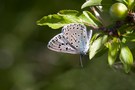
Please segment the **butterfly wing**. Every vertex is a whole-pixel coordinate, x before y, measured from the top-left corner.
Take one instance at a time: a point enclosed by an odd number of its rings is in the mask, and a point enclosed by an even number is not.
[[[71,46],[69,42],[67,41],[63,35],[63,33],[59,33],[61,34],[58,34],[52,38],[49,42],[47,47],[51,50],[59,52],[67,53],[74,54],[78,54],[79,53],[75,48]]]
[[[89,46],[89,39],[87,31],[85,26],[80,24],[69,24],[67,25],[62,28],[62,32],[66,39],[70,44],[70,45],[74,46],[74,49],[75,47],[78,51],[79,52],[81,53],[79,54],[86,54],[88,50]]]

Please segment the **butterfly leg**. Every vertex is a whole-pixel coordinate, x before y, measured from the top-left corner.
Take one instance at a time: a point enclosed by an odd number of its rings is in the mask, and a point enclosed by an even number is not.
[[[83,67],[82,56],[84,55],[80,55],[80,64],[83,69]]]

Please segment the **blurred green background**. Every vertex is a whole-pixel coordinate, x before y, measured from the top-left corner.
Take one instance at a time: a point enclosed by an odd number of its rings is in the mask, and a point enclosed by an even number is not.
[[[50,39],[56,34],[61,32],[61,30],[53,30],[47,26],[41,27],[36,25],[36,21],[42,18],[43,16],[56,13],[63,9],[73,9],[80,10],[81,5],[86,1],[84,0],[1,0],[0,3],[0,90],[135,90],[135,73],[126,74],[120,71],[115,70],[111,69],[107,63],[107,53],[98,58],[96,58],[91,61],[88,60],[88,56],[83,57],[85,67],[82,69],[79,65],[79,55],[75,55],[65,54],[54,52],[47,49],[47,44]]]

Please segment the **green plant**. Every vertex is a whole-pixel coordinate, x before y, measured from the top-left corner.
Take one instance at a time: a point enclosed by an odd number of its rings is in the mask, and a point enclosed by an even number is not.
[[[112,1],[106,0],[88,0],[83,4],[81,8],[84,11],[80,12],[76,10],[62,10],[60,11],[56,14],[49,15],[44,17],[37,21],[37,24],[41,26],[47,25],[53,29],[57,29],[62,27],[67,24],[72,23],[79,23],[84,24],[90,28],[94,31],[96,31],[93,36],[91,42],[90,40],[89,59],[93,59],[91,58],[96,57],[97,54],[103,54],[104,51],[108,51],[108,62],[111,67],[115,65],[115,63],[119,62],[120,61],[123,65],[123,67],[126,73],[128,73],[131,69],[133,65],[133,56],[128,43],[130,43],[135,44],[132,42],[135,42],[135,11],[135,0],[116,0]],[[119,7],[119,6],[123,8],[124,6],[124,10],[122,11],[116,7],[112,7],[115,6],[115,5]],[[115,20],[110,17],[111,16],[116,19]],[[107,21],[112,22],[110,23],[106,23]],[[90,7],[89,10],[87,10],[88,8],[86,7]],[[105,14],[107,17],[107,18],[104,16]],[[120,19],[118,18],[122,18],[122,20]],[[109,13],[110,11],[111,15]],[[83,9],[85,8],[86,10]],[[119,59],[118,57],[119,55]]]

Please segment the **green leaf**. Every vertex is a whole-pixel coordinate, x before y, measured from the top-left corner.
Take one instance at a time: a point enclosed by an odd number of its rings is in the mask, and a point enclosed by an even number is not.
[[[133,33],[129,34],[123,35],[123,38],[128,42],[135,42],[135,33]]]
[[[124,66],[125,72],[128,73],[130,71],[131,67],[133,64],[133,56],[129,48],[127,47],[129,46],[127,46],[122,43],[121,43],[120,56],[119,57]]]
[[[77,23],[82,22],[79,18],[79,16],[80,16],[83,14],[75,10],[62,10],[58,12],[58,15],[61,16],[66,17],[66,19],[71,21],[71,23],[76,23],[79,22]]]
[[[57,29],[64,26],[65,25],[71,23],[85,23],[97,26],[98,23],[99,25],[100,21],[97,20],[95,16],[94,18],[94,14],[93,16],[90,12],[86,11],[83,11],[85,12],[81,13],[75,10],[60,10],[62,11],[58,12],[58,14],[56,14],[45,16],[39,20],[37,22],[38,25],[42,26],[47,25],[53,29]]]
[[[102,36],[101,36],[96,39],[90,46],[89,53],[89,58],[90,60],[100,51],[104,48],[104,44],[107,42],[108,38],[108,36],[106,35]]]
[[[101,1],[103,0],[89,0],[85,2],[81,7],[81,9],[82,9],[89,6],[101,5]]]
[[[92,24],[96,26],[98,26],[102,25],[101,21],[98,20],[93,14],[88,11],[83,11],[84,16],[88,19],[91,23]]]
[[[101,32],[97,32],[99,33],[95,33],[92,37],[90,41],[90,43],[93,43],[101,34]]]
[[[132,10],[135,5],[135,0],[126,0],[127,2],[127,4],[128,8]]]
[[[38,25],[42,26],[47,25],[53,29],[57,29],[64,26],[66,24],[71,23],[73,22],[69,20],[64,16],[62,16],[55,14],[51,15],[45,16],[43,18],[38,21],[37,20],[37,25]]]
[[[108,49],[108,62],[111,67],[114,63],[117,57],[118,52],[119,50],[119,46],[118,39],[116,38],[114,38],[111,43],[110,41],[108,44],[109,51]]]

